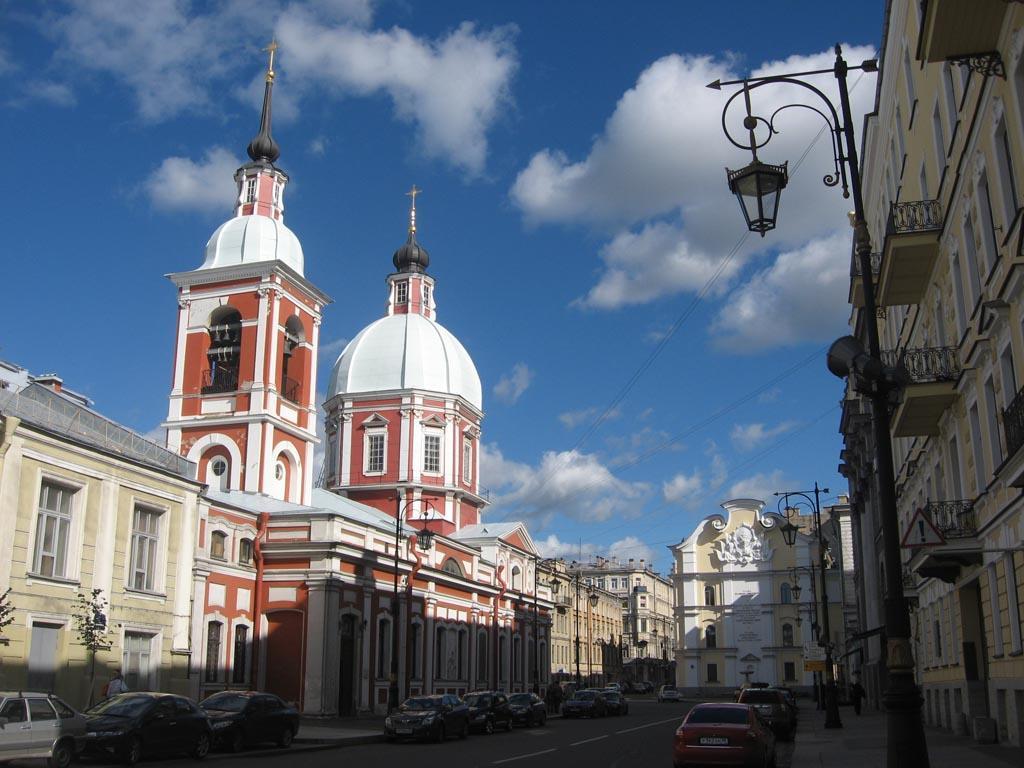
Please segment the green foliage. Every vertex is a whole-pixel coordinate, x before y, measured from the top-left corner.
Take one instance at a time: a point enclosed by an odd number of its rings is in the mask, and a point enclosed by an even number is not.
[[[73,618],[76,634],[80,643],[93,653],[109,647],[106,641],[108,626],[105,610],[108,606],[107,600],[102,597],[102,589],[93,588],[88,596],[80,592],[73,614]]]
[[[11,601],[10,596],[11,590],[9,587],[0,597],[0,637],[4,634],[5,629],[14,621],[14,615],[15,608]]]

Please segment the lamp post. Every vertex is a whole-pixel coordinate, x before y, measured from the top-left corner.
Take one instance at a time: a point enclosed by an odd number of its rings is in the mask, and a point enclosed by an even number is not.
[[[826,662],[825,712],[826,710],[825,728],[841,728],[842,724],[839,713],[834,669],[832,655],[832,636],[831,636],[825,560],[825,545],[820,516],[820,489],[815,481],[812,500],[810,492],[798,491],[777,492],[775,496],[780,497],[780,503],[785,503],[787,511],[793,508],[790,504],[790,498],[795,496],[804,499],[811,508],[818,542],[818,565],[820,576],[820,598],[822,611],[821,624],[824,636],[823,641],[819,636],[818,643],[825,648]],[[792,546],[795,542],[795,534],[791,542],[787,536],[787,542]],[[828,493],[827,487],[824,491]]]
[[[875,290],[871,266],[871,243],[866,221],[847,79],[849,70],[877,71],[877,60],[868,60],[851,68],[843,58],[840,45],[835,45],[836,58],[833,68],[727,82],[715,81],[708,86],[719,91],[723,85],[743,85],[725,104],[721,121],[727,137],[737,148],[750,150],[757,164],[756,150],[768,143],[776,131],[774,121],[781,110],[794,105],[812,109],[824,118],[832,134],[835,171],[822,179],[827,186],[836,186],[841,178],[845,197],[853,191],[855,243],[863,292],[867,352],[853,348],[829,350],[829,369],[839,377],[854,375],[854,381],[868,396],[871,403],[878,502],[882,525],[886,586],[885,608],[887,687],[884,698],[887,722],[887,768],[926,768],[930,765],[921,715],[922,699],[915,680],[909,611],[903,593],[898,516],[894,479],[888,400],[893,385],[884,374],[877,327]],[[828,109],[827,113],[805,104],[791,104],[776,110],[769,119],[754,115],[751,108],[751,91],[774,83],[793,84],[815,93]],[[766,184],[749,188],[727,174],[730,188],[740,200],[747,222],[751,222],[743,198],[754,194],[762,211],[766,191],[773,210],[777,215],[779,194],[788,180],[784,167]],[[738,143],[727,130],[726,115],[730,105],[742,92],[746,109],[743,125],[748,132],[749,144]],[[832,102],[818,88],[798,78],[820,74],[832,74],[838,83],[842,120]],[[758,141],[754,130],[760,125],[770,130],[763,141]],[[767,230],[748,223],[751,230],[763,233]],[[859,347],[859,341],[848,336],[845,340]],[[772,170],[747,166],[758,173]]]
[[[588,610],[587,621],[587,657],[588,679],[588,686],[593,685],[593,679],[592,660],[593,652],[592,629],[592,613],[594,608],[596,608],[599,602],[599,595],[593,591],[589,591],[587,597]]]
[[[575,590],[574,616],[575,626],[574,654],[576,686],[580,690],[581,684],[580,659],[579,605],[580,595],[580,578],[579,563],[573,560],[570,566],[573,572],[572,578],[574,582]]]
[[[402,527],[402,520],[407,509],[419,500],[411,499],[399,507],[396,517],[395,527],[393,595],[392,602],[393,609],[391,639],[391,657],[388,696],[388,710],[389,714],[397,708],[399,703],[399,694],[398,677],[399,635],[398,631],[400,614],[399,601],[399,583],[400,551]],[[422,551],[429,551],[432,546],[434,534],[425,528],[416,532],[417,547]],[[429,502],[425,502],[424,507],[433,513],[434,509]]]
[[[812,599],[811,604],[814,609],[814,617],[811,624],[812,636],[815,641],[820,643],[820,628],[818,606],[817,589],[815,583],[815,567],[812,560],[810,567],[798,566],[789,569],[790,577],[792,581],[791,592],[798,606],[797,611],[797,625],[801,627],[802,621],[799,614],[799,599],[802,592],[802,588],[799,583],[799,573],[807,573],[812,592]],[[814,700],[818,709],[824,709],[824,701],[820,693],[820,678],[818,672],[814,672]],[[795,531],[798,527],[792,526]]]
[[[540,665],[539,654],[539,639],[538,628],[539,624],[538,603],[538,572],[541,566],[550,566],[555,560],[550,558],[539,561],[534,557],[534,570],[533,607],[533,643],[534,647],[533,680],[533,693],[539,695],[539,669]],[[554,595],[558,590],[558,580],[553,580],[545,584],[552,588]],[[550,650],[550,638],[548,647]]]

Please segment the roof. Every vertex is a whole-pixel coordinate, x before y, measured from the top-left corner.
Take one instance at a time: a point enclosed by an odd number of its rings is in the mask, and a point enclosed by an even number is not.
[[[500,539],[507,543],[530,552],[536,552],[536,548],[526,528],[525,524],[517,521],[468,525],[455,532],[450,538],[465,542],[475,542]]]
[[[211,487],[205,495],[212,502],[225,504],[253,513],[265,512],[271,514],[331,512],[356,522],[372,526],[382,530],[394,531],[394,518],[372,507],[320,488],[313,488],[312,505],[303,505],[281,500],[266,494],[239,490],[223,490]]]
[[[199,269],[203,270],[220,267],[280,260],[296,271],[299,275],[303,275],[304,259],[301,245],[297,237],[282,221],[258,214],[251,214],[229,219],[214,232],[207,243],[204,262]]]
[[[64,437],[82,445],[150,467],[172,473],[192,480],[196,479],[196,465],[180,455],[95,412],[78,401],[37,383],[32,383],[18,391],[0,390],[0,414],[15,417],[42,430]]]

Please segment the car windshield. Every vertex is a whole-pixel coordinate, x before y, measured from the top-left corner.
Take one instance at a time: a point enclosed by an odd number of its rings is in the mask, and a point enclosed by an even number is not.
[[[152,705],[154,700],[147,696],[116,696],[101,702],[88,710],[87,714],[123,717],[133,717],[143,712]]]
[[[690,713],[686,723],[718,723],[743,724],[748,722],[748,713],[746,709],[738,707],[695,707]]]
[[[520,694],[515,694],[509,697],[509,701],[511,704],[522,705],[527,705],[531,703],[532,697],[530,693],[524,693]]]
[[[761,689],[748,689],[742,693],[741,700],[744,703],[777,703],[779,695],[777,691],[773,691]]]
[[[470,694],[465,696],[463,700],[466,705],[473,707],[481,707],[490,705],[490,697],[485,694]]]
[[[431,710],[440,709],[441,705],[441,698],[423,697],[425,698],[411,698],[406,700],[400,707],[401,710]]]
[[[239,712],[243,711],[250,700],[249,697],[241,695],[227,693],[229,694],[219,694],[208,698],[201,703],[202,708],[208,710],[231,712]]]
[[[662,690],[665,692],[675,691],[676,689],[674,685],[665,685]]]
[[[578,700],[589,701],[594,699],[596,695],[594,691],[580,691],[573,694],[573,699]]]

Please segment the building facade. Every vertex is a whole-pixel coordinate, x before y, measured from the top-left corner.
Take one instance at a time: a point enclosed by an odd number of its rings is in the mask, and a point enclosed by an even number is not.
[[[1024,646],[1021,619],[1024,608],[1024,429],[1024,310],[1022,306],[1022,197],[1024,153],[1024,6],[995,0],[962,3],[893,0],[888,5],[875,109],[866,120],[862,156],[866,218],[876,251],[873,270],[879,309],[867,317],[856,264],[850,290],[853,334],[863,337],[865,323],[877,323],[885,360],[904,381],[890,421],[904,562],[891,566],[882,559],[869,407],[853,388],[846,394],[840,428],[846,444],[841,468],[849,480],[854,510],[855,547],[865,567],[858,569],[866,688],[876,706],[885,683],[882,603],[885,567],[901,567],[913,610],[915,656],[927,723],[964,733],[988,722],[1001,743],[1024,744]]]
[[[745,683],[764,682],[809,692],[815,684],[814,672],[804,670],[804,647],[825,640],[817,536],[810,533],[810,520],[798,518],[794,546],[786,545],[780,527],[783,517],[764,513],[764,501],[738,498],[721,504],[727,515],[709,515],[680,544],[670,547],[675,561],[673,580],[676,591],[677,631],[681,642],[675,652],[677,686],[692,695],[726,695]],[[835,671],[840,684],[845,678],[842,570],[833,566],[825,571]],[[822,523],[829,551],[837,550],[837,541],[828,524]]]

